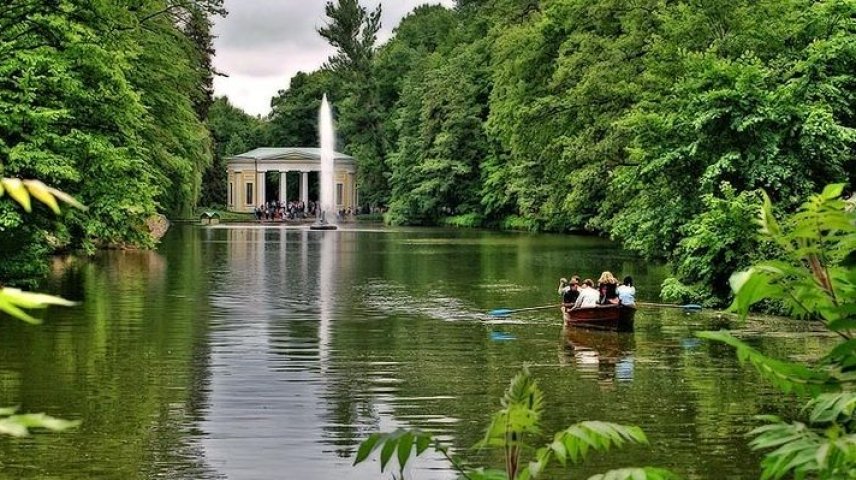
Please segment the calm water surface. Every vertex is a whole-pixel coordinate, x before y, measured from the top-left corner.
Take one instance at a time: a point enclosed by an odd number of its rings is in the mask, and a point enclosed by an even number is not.
[[[186,227],[172,230],[158,252],[105,252],[93,260],[61,263],[48,289],[85,302],[78,308],[51,311],[45,325],[31,328],[5,318],[0,325],[0,403],[84,421],[79,430],[62,434],[40,434],[24,439],[0,439],[0,477],[33,479],[359,479],[381,478],[377,462],[351,468],[357,443],[371,432],[405,426],[429,429],[473,461],[493,462],[495,455],[472,451],[511,377],[527,362],[544,390],[547,407],[544,431],[551,433],[577,421],[595,419],[640,425],[653,443],[598,456],[572,472],[575,479],[618,466],[667,466],[687,478],[758,478],[758,456],[747,451],[744,435],[754,424],[753,415],[794,413],[800,401],[777,393],[737,363],[730,348],[695,340],[694,331],[731,327],[767,353],[794,358],[814,358],[831,340],[790,321],[734,323],[711,312],[691,316],[674,309],[640,310],[635,334],[561,330],[558,312],[539,309],[499,320],[484,315],[491,308],[540,306],[556,302],[556,279],[575,273],[595,279],[602,269],[636,277],[642,299],[653,300],[665,272],[596,238],[467,231],[362,229],[322,232],[283,228],[221,227],[207,229]],[[414,465],[411,479],[454,479],[444,460],[430,456]]]

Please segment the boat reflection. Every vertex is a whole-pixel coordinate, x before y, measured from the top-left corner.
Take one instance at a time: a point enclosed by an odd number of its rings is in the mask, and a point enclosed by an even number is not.
[[[564,327],[563,332],[563,342],[561,358],[561,364],[574,365],[581,376],[597,380],[601,383],[628,382],[633,381],[635,337],[633,333],[584,329],[571,327]]]

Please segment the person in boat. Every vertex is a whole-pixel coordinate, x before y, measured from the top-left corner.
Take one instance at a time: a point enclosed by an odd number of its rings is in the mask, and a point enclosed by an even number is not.
[[[579,291],[578,297],[574,303],[573,308],[590,308],[597,307],[598,303],[599,295],[597,290],[593,288],[594,284],[591,279],[585,279]]]
[[[621,305],[635,307],[635,300],[636,290],[634,286],[632,276],[625,276],[621,285],[617,287],[616,291]]]
[[[558,290],[558,294],[560,295],[564,295],[565,291],[566,291],[571,287],[567,278],[562,277],[559,281]]]
[[[560,280],[560,285],[559,292],[561,295],[563,304],[568,305],[574,304],[579,296],[580,293],[579,288],[579,276],[573,276],[570,281],[564,278]],[[562,286],[562,282],[564,282],[564,286]]]
[[[598,304],[617,304],[619,301],[617,292],[618,282],[611,272],[607,271],[604,271],[598,281],[599,299]]]

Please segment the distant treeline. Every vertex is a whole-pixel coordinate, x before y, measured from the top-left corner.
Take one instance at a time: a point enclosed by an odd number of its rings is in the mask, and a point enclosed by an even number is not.
[[[191,210],[199,197],[202,174],[211,162],[211,144],[206,120],[212,99],[211,39],[210,30],[212,17],[223,14],[222,0],[141,0],[133,2],[50,0],[6,0],[0,8],[0,174],[5,177],[35,178],[72,194],[89,207],[88,213],[69,211],[56,222],[53,214],[24,217],[14,202],[0,202],[0,279],[7,280],[14,273],[35,273],[44,263],[37,261],[49,250],[91,248],[110,245],[146,245],[151,242],[144,221],[156,211],[180,217]]]
[[[319,32],[340,50],[325,68],[293,78],[290,88],[272,99],[273,112],[263,128],[265,145],[314,145],[317,106],[324,91],[336,105],[343,149],[358,157],[361,201],[389,207],[387,221],[394,224],[453,224],[549,231],[591,231],[611,236],[644,256],[671,261],[676,276],[663,289],[671,298],[725,297],[729,273],[749,263],[758,248],[755,222],[760,188],[769,192],[776,205],[789,210],[826,184],[856,180],[856,3],[850,0],[685,0],[460,0],[455,10],[436,6],[419,7],[400,24],[390,42],[375,47],[373,17],[352,0],[340,0],[328,7],[329,25]]]

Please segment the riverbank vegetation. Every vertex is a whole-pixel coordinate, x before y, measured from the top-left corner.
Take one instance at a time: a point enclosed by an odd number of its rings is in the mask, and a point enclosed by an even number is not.
[[[4,253],[0,276],[5,282],[18,276],[32,276],[44,272],[44,254],[61,249],[92,249],[97,247],[152,244],[144,221],[156,212],[179,216],[192,210],[200,194],[202,172],[210,162],[210,140],[205,122],[212,99],[211,17],[222,14],[222,0],[147,0],[128,7],[108,2],[12,0],[0,8],[0,134],[0,172],[4,177],[35,178],[68,193],[91,207],[87,213],[68,211],[55,220],[39,216],[24,223],[19,207],[7,201],[0,206],[0,247]]]

